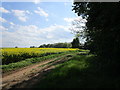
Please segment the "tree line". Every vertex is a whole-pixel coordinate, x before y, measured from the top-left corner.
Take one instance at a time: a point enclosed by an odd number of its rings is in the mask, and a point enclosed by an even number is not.
[[[110,59],[115,59],[115,58],[120,62],[117,58],[119,58],[120,44],[120,2],[116,2],[112,3],[108,2],[107,3],[103,2],[74,2],[73,11],[79,15],[77,16],[81,16],[87,20],[86,27],[88,28],[84,29],[84,31],[86,34],[87,39],[85,45],[90,51],[90,52],[102,57]]]
[[[85,37],[87,38],[84,47],[90,50],[90,53],[94,54],[98,60],[96,62],[100,64],[102,70],[107,70],[105,71],[110,73],[110,75],[118,76],[120,71],[119,72],[120,64],[120,54],[119,56],[120,48],[120,2],[74,2],[73,9],[78,16],[81,16],[87,20],[86,24],[86,28],[84,28],[84,31],[85,33],[83,37]],[[103,69],[102,68],[103,66]]]
[[[77,37],[75,38],[74,38],[72,42],[66,43],[68,42],[63,43],[59,43],[49,44],[43,44],[38,47],[32,46],[29,47],[32,48],[76,48],[83,49],[84,47],[84,45],[79,42],[79,38]]]
[[[39,48],[70,48],[71,47],[71,43],[65,43],[67,42],[63,43],[59,43],[49,44],[44,44],[39,46]]]

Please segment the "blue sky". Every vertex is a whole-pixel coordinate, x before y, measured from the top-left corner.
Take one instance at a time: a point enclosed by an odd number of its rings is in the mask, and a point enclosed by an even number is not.
[[[0,7],[0,13],[2,13],[2,15],[0,17],[0,23],[1,21],[0,29],[2,33],[2,47],[16,47],[14,46],[23,47],[29,47],[34,45],[35,46],[39,46],[42,44],[54,43],[63,42],[70,42],[73,40],[74,36],[69,29],[71,26],[72,21],[76,19],[81,19],[81,17],[77,17],[77,16],[72,10],[72,2],[41,2],[37,3],[31,2],[3,2],[1,6]]]

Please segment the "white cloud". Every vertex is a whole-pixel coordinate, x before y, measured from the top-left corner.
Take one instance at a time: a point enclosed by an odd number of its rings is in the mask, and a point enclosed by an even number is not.
[[[27,14],[31,14],[27,9],[26,12]]]
[[[29,14],[31,13],[27,10],[12,10],[12,11],[17,18],[21,21],[26,22],[28,18],[27,15],[28,14]]]
[[[3,26],[0,25],[0,30],[4,30],[2,31],[9,30]]]
[[[0,17],[0,22],[4,23],[8,21],[4,19],[5,18]]]
[[[28,47],[32,45],[37,46],[39,46],[41,44],[55,43],[60,42],[68,42],[72,41],[73,36],[74,35],[70,34],[70,30],[68,33],[68,30],[65,30],[69,28],[68,27],[60,25],[52,25],[48,27],[44,28],[40,28],[35,25],[22,26],[20,25],[14,25],[14,27],[10,27],[8,31],[4,31],[3,34],[3,46],[8,47],[8,46],[11,47],[19,46],[22,47]],[[9,30],[13,30],[15,32],[9,32]]]
[[[25,22],[27,21],[27,17],[18,17],[19,20]]]
[[[5,13],[9,13],[11,12],[6,9],[2,7],[0,7],[0,12]]]
[[[73,18],[64,18],[64,21],[69,22],[71,22],[75,19]]]
[[[48,39],[55,37],[51,34],[49,34],[45,37],[50,38]]]
[[[38,7],[37,9],[39,9],[34,11],[34,12],[41,16],[48,17],[49,15],[49,14],[45,12],[42,8]]]
[[[35,5],[36,4],[38,4],[42,1],[40,0],[34,0]]]
[[[57,31],[55,31],[59,29],[69,32],[68,28],[69,30],[68,26],[58,25],[54,24],[56,25],[52,25],[48,27],[42,29],[43,32],[54,32],[54,31],[58,32]]]
[[[9,22],[10,25],[16,25],[12,22]]]
[[[48,17],[47,19],[46,17],[46,21],[49,21]]]

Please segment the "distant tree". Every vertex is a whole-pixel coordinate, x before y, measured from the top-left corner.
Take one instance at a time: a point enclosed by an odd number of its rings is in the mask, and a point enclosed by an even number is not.
[[[67,42],[63,43],[59,43],[49,44],[44,44],[39,46],[39,48],[70,48],[71,47],[71,43],[65,43]]]
[[[76,39],[75,37],[71,43],[72,45],[72,48],[79,48],[80,44],[78,36]]]
[[[70,43],[65,43],[67,44],[67,48],[71,48],[72,46],[72,44]]]
[[[35,46],[30,46],[30,48],[35,48]]]
[[[18,48],[16,45],[15,48]]]

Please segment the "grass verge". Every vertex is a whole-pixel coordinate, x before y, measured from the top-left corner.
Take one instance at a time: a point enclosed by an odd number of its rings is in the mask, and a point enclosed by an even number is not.
[[[84,55],[76,55],[68,61],[65,62],[56,66],[56,68],[51,71],[51,72],[44,75],[45,77],[39,82],[32,87],[35,88],[120,88],[120,77],[115,75],[110,75],[109,71],[110,71],[107,65],[100,65],[103,64],[99,62],[98,58],[95,57],[97,56],[92,55],[88,55],[82,54]]]

